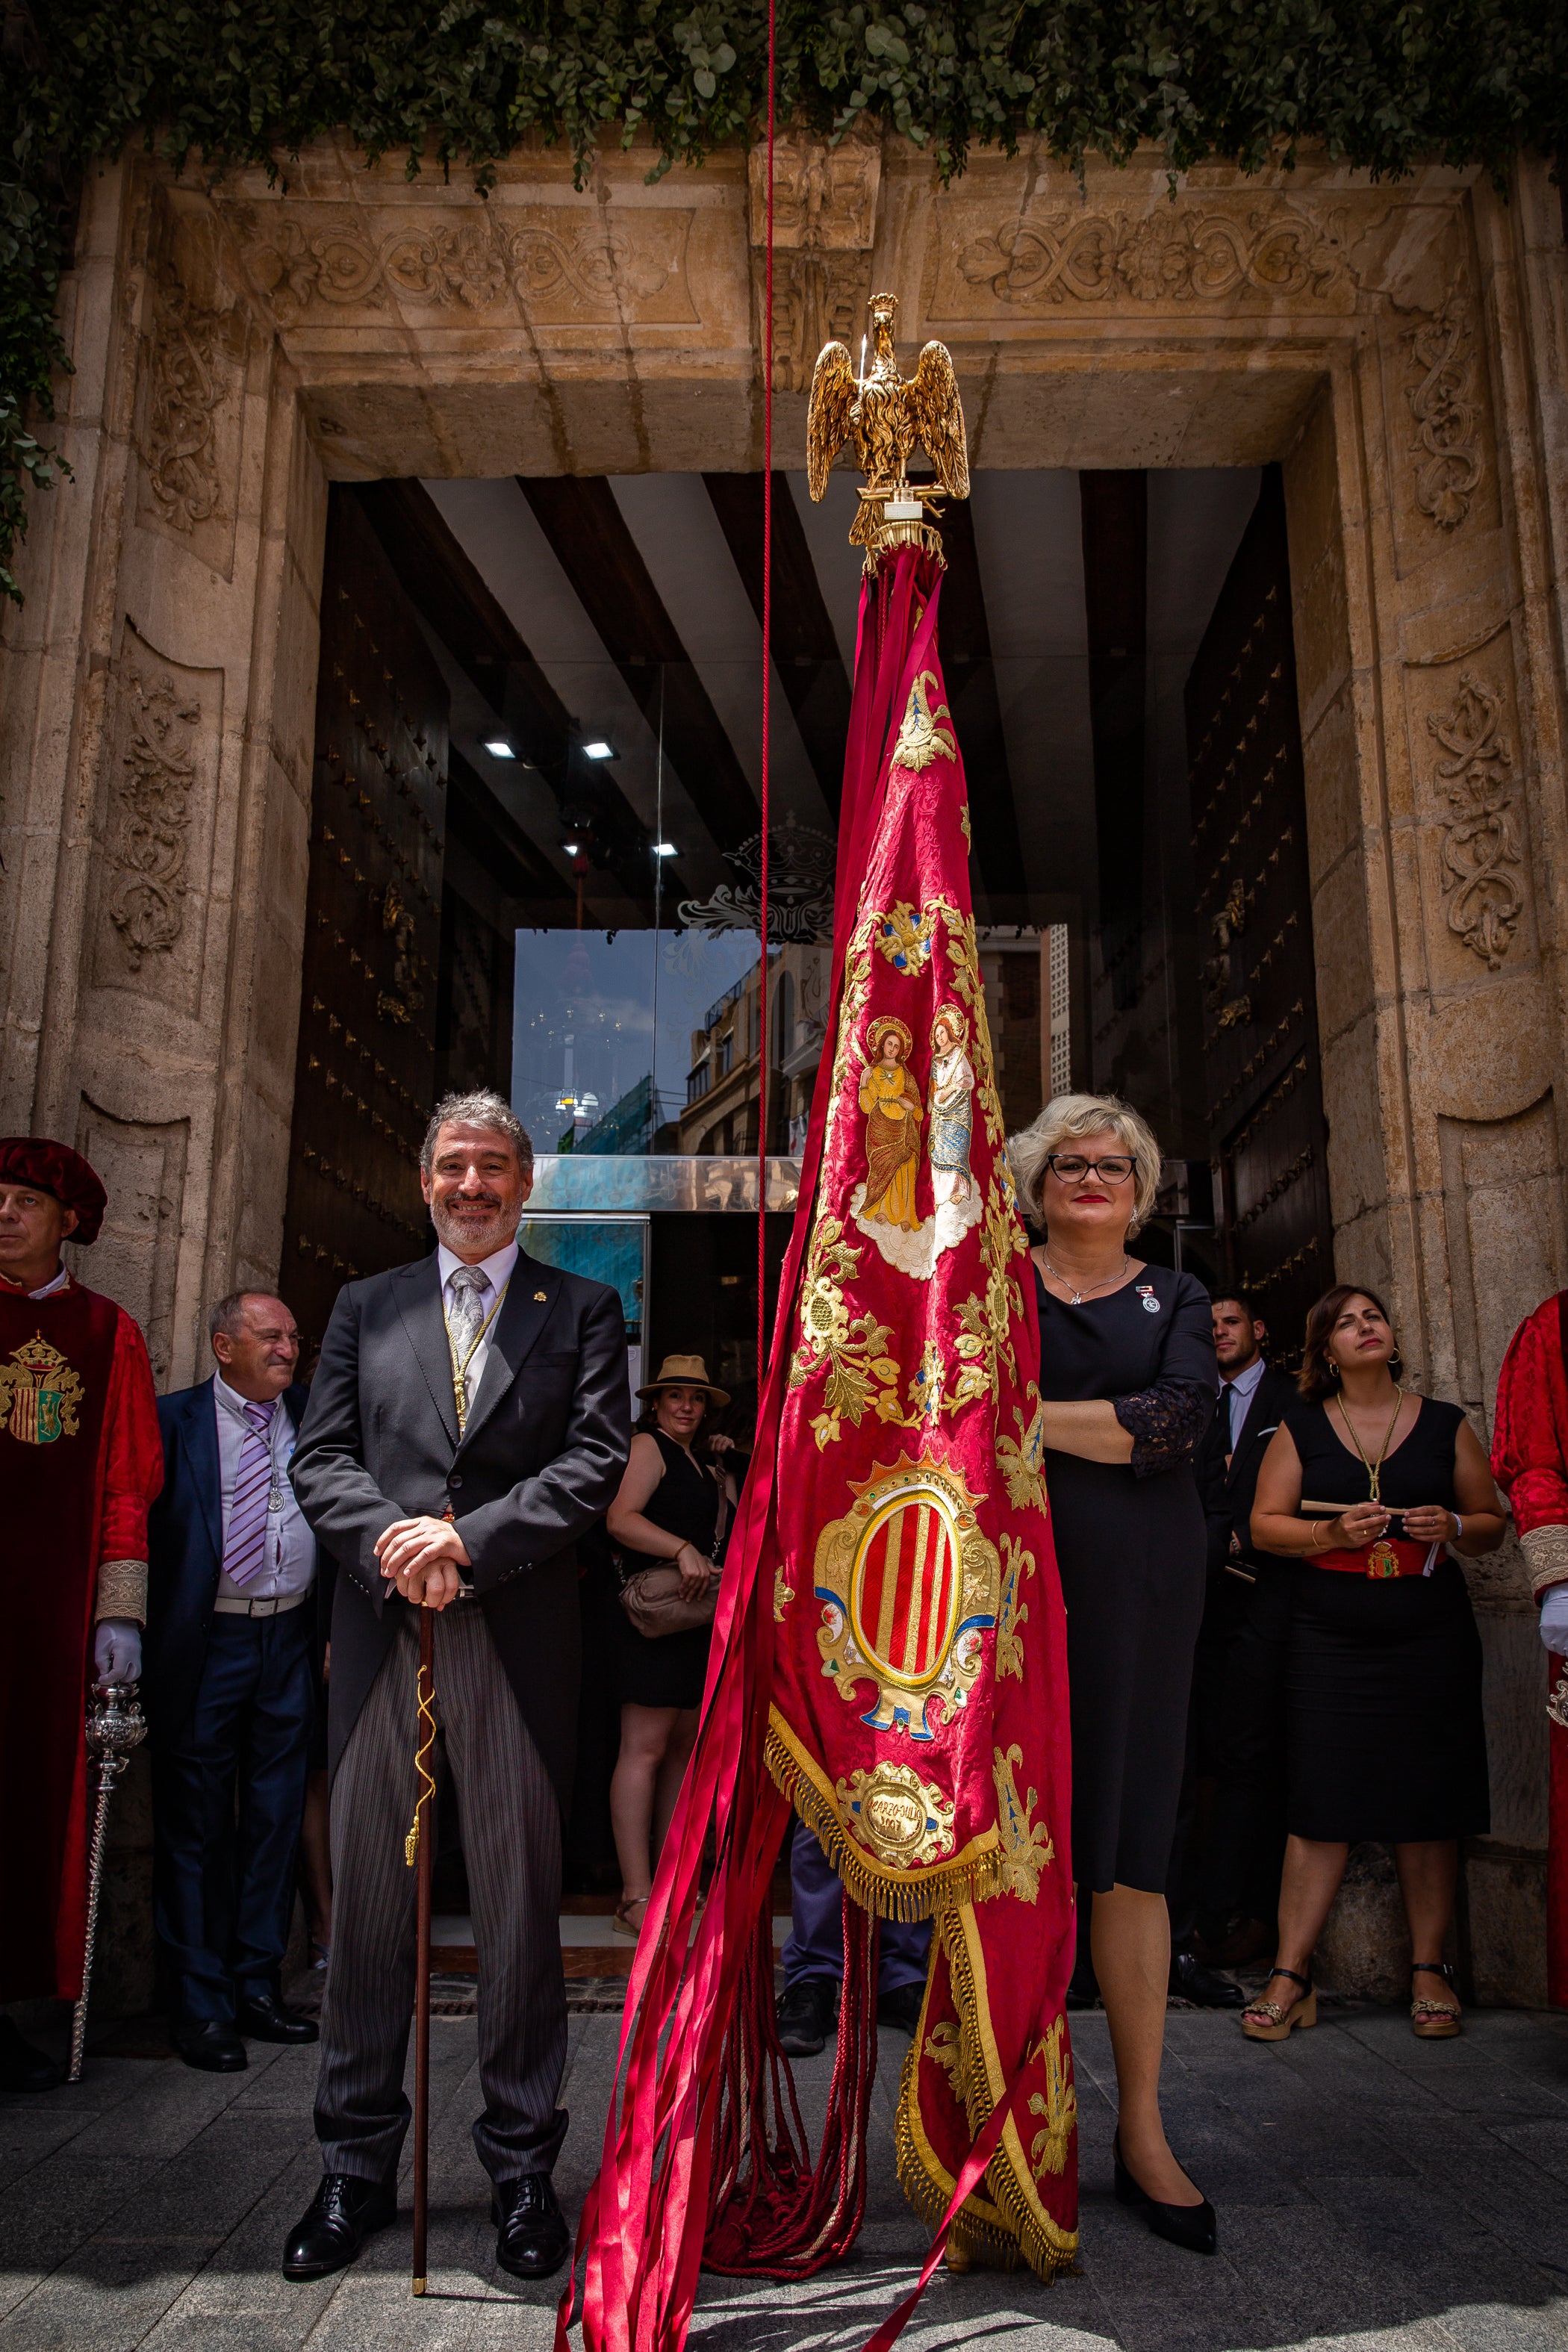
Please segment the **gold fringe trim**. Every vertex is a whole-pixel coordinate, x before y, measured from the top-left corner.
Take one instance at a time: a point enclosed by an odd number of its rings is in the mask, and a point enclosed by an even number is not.
[[[849,1835],[826,1787],[795,1741],[776,1707],[772,1707],[763,1759],[775,1784],[818,1838],[829,1864],[857,1904],[881,1917],[910,1923],[934,1917],[958,1905],[972,1905],[998,1891],[1003,1861],[995,1831],[974,1842],[951,1863],[921,1870],[917,1874],[895,1871],[877,1861]]]
[[[1006,2141],[1016,2126],[1011,2120],[982,2180],[990,2196],[983,2202],[978,2189],[965,2203],[955,2224],[964,2242],[1003,2268],[1017,2268],[1022,2261],[1047,2284],[1059,2273],[1076,2273],[1077,2232],[1065,2231],[1035,2205],[1019,2180]],[[918,2105],[918,2056],[924,2032],[923,2010],[921,2028],[905,2061],[895,2129],[897,2168],[900,2187],[918,2215],[935,2230],[951,2202],[954,2182],[925,2139]],[[959,1919],[947,1914],[937,1924],[949,1961],[965,2066],[965,2116],[972,2137],[977,2137],[994,2106],[981,2046],[983,2037],[977,1994]]]

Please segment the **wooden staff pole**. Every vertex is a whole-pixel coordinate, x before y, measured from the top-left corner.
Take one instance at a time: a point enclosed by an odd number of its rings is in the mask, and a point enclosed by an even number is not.
[[[426,2246],[428,2202],[429,2045],[434,1832],[433,1780],[427,1762],[434,1738],[433,1637],[436,1611],[423,1604],[419,1611],[418,1745],[416,1761],[420,1779],[412,1841],[416,1843],[416,1964],[415,2018],[413,2294],[423,2297],[427,2286]]]

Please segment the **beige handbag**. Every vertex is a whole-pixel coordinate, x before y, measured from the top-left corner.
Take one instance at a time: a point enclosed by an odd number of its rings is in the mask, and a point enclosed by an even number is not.
[[[718,1594],[717,1578],[703,1597],[694,1601],[682,1597],[679,1569],[668,1561],[651,1561],[644,1568],[624,1571],[619,1596],[620,1603],[635,1631],[645,1638],[654,1639],[712,1625]],[[718,1517],[713,1541],[713,1556],[716,1566],[722,1561],[728,1502],[721,1482]],[[617,1552],[617,1564],[625,1563],[626,1555]]]

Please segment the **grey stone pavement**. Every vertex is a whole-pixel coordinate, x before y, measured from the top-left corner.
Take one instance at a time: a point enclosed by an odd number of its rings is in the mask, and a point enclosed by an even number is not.
[[[1109,2049],[1102,2015],[1074,2020],[1083,2146],[1081,2274],[1045,2289],[1027,2275],[938,2276],[904,2342],[912,2349],[973,2344],[1030,2352],[1113,2345],[1179,2352],[1357,2346],[1359,2352],[1511,2352],[1568,2346],[1568,2017],[1511,2012],[1473,2014],[1458,2042],[1417,2043],[1402,2011],[1342,2008],[1281,2048],[1245,2044],[1233,2016],[1173,2012],[1165,2087],[1172,2139],[1219,2210],[1220,2257],[1209,2262],[1160,2244],[1111,2199]],[[98,2054],[79,2088],[0,2104],[0,2352],[360,2352],[369,2347],[442,2352],[547,2352],[554,2287],[520,2288],[494,2269],[486,2195],[467,2128],[479,2102],[471,2018],[435,2023],[431,2295],[410,2297],[408,2212],[339,2279],[295,2288],[278,2274],[279,2243],[318,2175],[310,2122],[315,2053],[252,2048],[252,2069],[241,2077],[204,2076],[166,2057]],[[891,2112],[903,2042],[883,2032],[868,2223],[850,2262],[793,2290],[705,2278],[690,2336],[694,2352],[854,2352],[906,2286],[925,2243],[893,2180]],[[616,2048],[614,2016],[574,2016],[566,2099],[574,2117],[557,2180],[574,2217],[594,2165]],[[826,2083],[826,2057],[799,2070],[809,2097]]]

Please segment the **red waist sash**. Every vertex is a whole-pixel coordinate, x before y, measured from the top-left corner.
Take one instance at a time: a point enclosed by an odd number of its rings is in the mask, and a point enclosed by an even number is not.
[[[1423,1576],[1429,1572],[1441,1548],[1438,1544],[1423,1544],[1405,1538],[1393,1538],[1385,1535],[1364,1546],[1354,1549],[1336,1549],[1301,1555],[1310,1565],[1340,1572],[1360,1574],[1374,1580]]]

